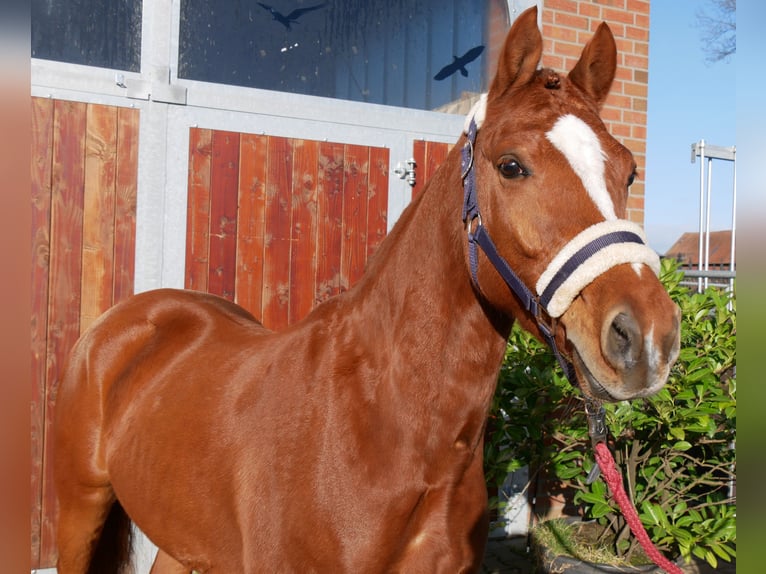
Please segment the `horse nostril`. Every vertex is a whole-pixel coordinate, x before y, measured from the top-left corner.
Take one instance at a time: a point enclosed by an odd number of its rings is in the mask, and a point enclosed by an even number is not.
[[[610,324],[604,347],[605,356],[613,366],[619,369],[629,369],[636,363],[640,350],[641,339],[640,331],[636,322],[630,314],[622,312],[616,315]]]

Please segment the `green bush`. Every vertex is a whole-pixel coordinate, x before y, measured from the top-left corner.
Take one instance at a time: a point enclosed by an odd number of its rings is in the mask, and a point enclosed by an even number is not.
[[[654,543],[667,554],[702,558],[715,567],[719,558],[728,561],[736,555],[736,499],[732,492],[735,484],[736,386],[736,302],[728,293],[712,287],[699,294],[681,286],[682,275],[673,262],[663,261],[661,279],[682,311],[681,352],[665,387],[654,397],[606,405],[611,448],[623,476],[624,485]],[[609,541],[618,557],[629,558],[638,551],[637,544],[602,479],[586,484],[586,477],[594,464],[580,392],[569,385],[548,349],[520,329],[515,327],[509,341],[490,417],[485,452],[485,466],[488,484],[500,485],[507,473],[528,465],[532,472],[547,471],[575,490],[574,502],[581,505],[583,518],[596,520],[603,528],[602,539]]]

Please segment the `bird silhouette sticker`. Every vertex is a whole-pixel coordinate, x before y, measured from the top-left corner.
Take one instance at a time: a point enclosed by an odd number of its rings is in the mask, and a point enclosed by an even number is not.
[[[479,57],[485,48],[482,44],[467,51],[466,53],[459,57],[453,55],[453,62],[443,67],[434,77],[435,80],[444,80],[458,71],[464,77],[468,77],[468,72],[465,66]]]
[[[303,8],[294,9],[289,14],[285,15],[278,11],[273,7],[260,2],[257,2],[260,6],[271,13],[273,20],[274,20],[284,25],[287,30],[291,30],[291,24],[296,23],[301,16],[307,13],[324,7],[326,3],[319,4]]]

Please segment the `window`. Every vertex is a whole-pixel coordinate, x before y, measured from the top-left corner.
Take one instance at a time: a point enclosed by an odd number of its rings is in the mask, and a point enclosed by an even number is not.
[[[142,4],[140,0],[37,0],[31,0],[31,41],[32,57],[36,58],[136,72],[140,71]]]
[[[487,48],[490,20],[500,17],[507,28],[507,2],[467,2],[463,0],[428,0],[421,2],[398,0],[276,0],[258,1],[181,0],[178,77],[182,78],[343,99],[430,110],[439,108],[470,93],[487,90]]]

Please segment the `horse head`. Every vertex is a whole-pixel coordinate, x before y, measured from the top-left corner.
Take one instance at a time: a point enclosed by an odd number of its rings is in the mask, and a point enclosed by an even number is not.
[[[646,244],[640,227],[626,220],[627,192],[637,172],[632,153],[610,134],[598,114],[609,92],[616,70],[616,45],[609,27],[603,22],[583,50],[577,63],[566,76],[538,67],[542,50],[536,7],[519,16],[508,35],[490,91],[472,113],[476,140],[470,146],[476,201],[481,211],[465,218],[469,239],[479,225],[487,230],[502,257],[542,304],[538,313],[525,309],[487,257],[474,257],[473,272],[477,289],[493,307],[514,318],[539,337],[544,326],[550,326],[558,345],[573,364],[583,393],[597,399],[615,401],[651,395],[661,388],[679,351],[679,311],[657,278],[659,258]],[[466,260],[473,258],[466,248]]]

